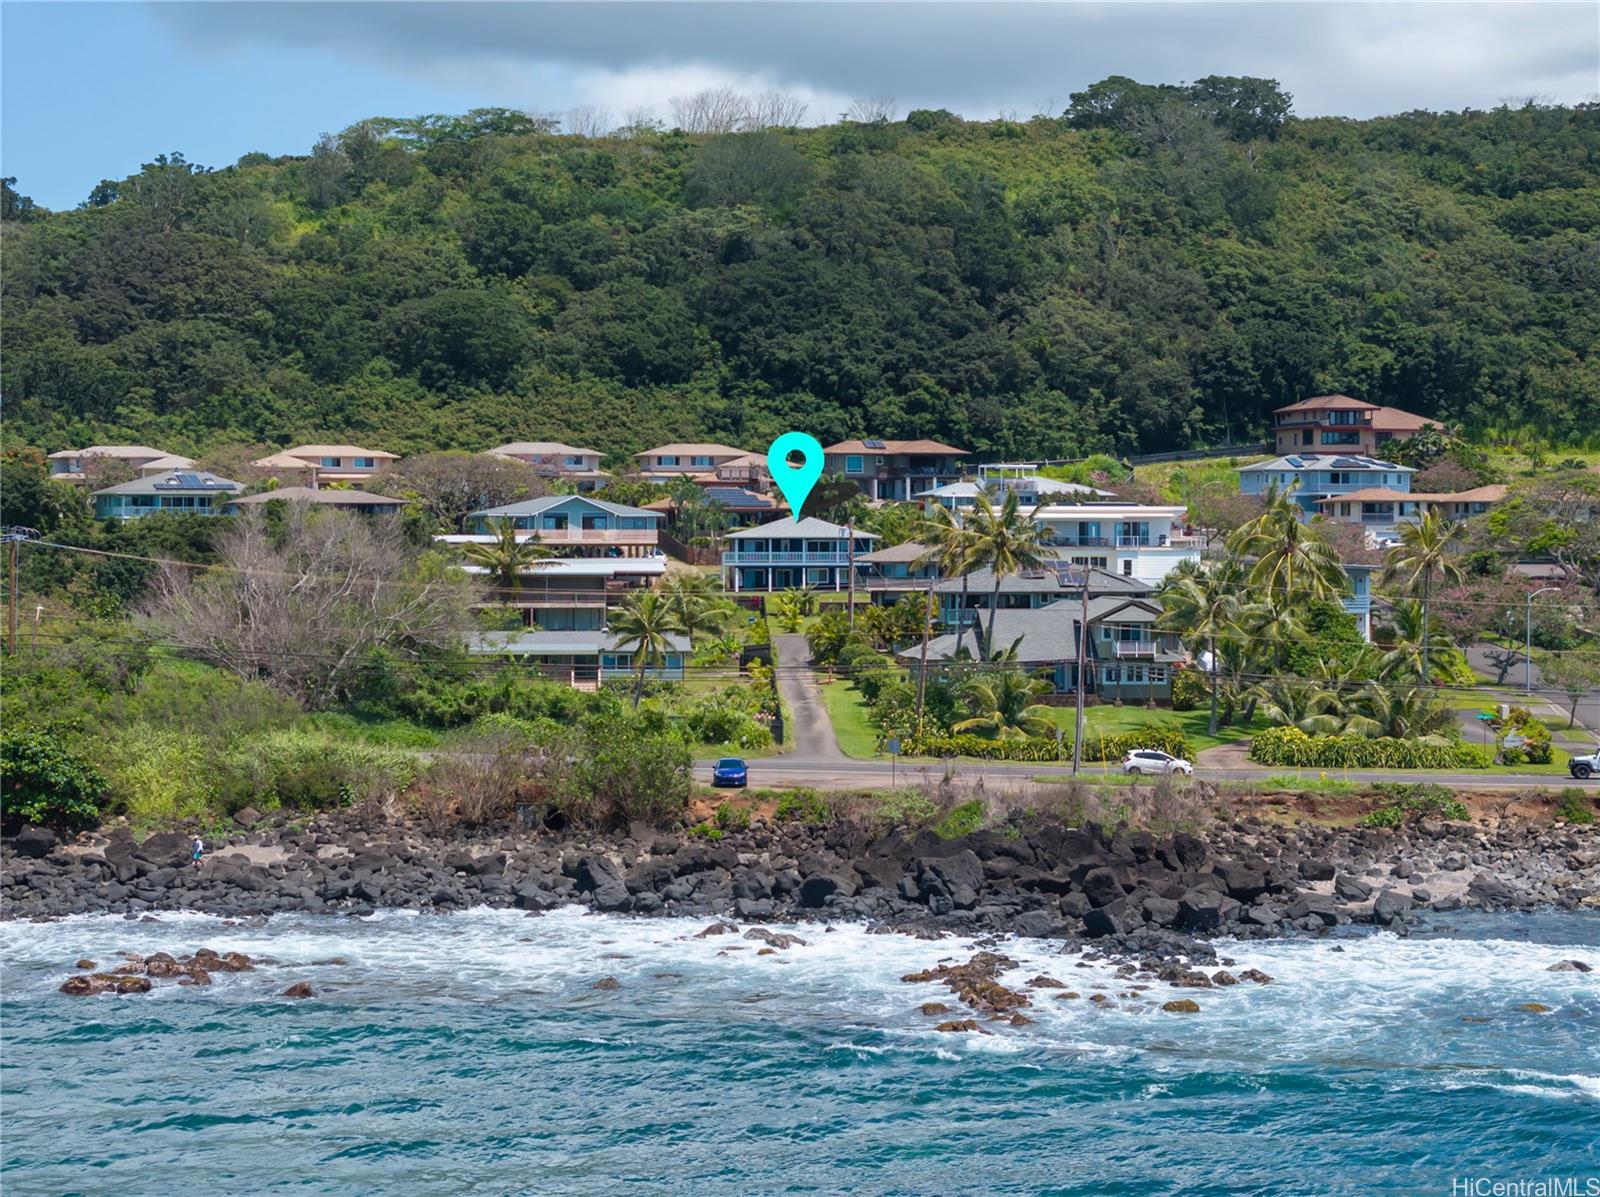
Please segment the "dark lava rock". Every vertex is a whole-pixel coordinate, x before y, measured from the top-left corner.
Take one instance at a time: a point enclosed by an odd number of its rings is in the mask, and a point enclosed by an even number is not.
[[[1373,894],[1373,886],[1348,874],[1340,874],[1335,878],[1334,893],[1347,901],[1357,902],[1364,901]]]
[[[620,989],[620,982],[613,976],[606,976],[596,981],[593,986],[594,989],[604,991],[614,991]]]
[[[53,832],[45,828],[29,826],[23,828],[13,840],[13,851],[20,856],[30,858],[44,858],[56,847],[56,838]]]
[[[1334,926],[1338,920],[1332,896],[1318,893],[1303,893],[1296,898],[1286,910],[1285,915],[1289,920],[1298,920],[1310,917],[1319,920],[1324,926]]]
[[[292,984],[282,991],[281,996],[299,999],[311,998],[315,996],[310,982],[300,981]]]
[[[1163,1003],[1162,1010],[1167,1012],[1182,1013],[1199,1013],[1201,1008],[1193,999],[1175,999]]]
[[[1573,972],[1588,973],[1592,971],[1592,966],[1581,960],[1571,959],[1557,962],[1549,967],[1547,971],[1558,972]]]

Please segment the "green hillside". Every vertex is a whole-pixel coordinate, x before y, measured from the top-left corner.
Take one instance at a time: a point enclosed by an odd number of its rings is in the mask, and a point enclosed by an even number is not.
[[[555,135],[515,112],[363,123],[293,159],[250,154],[216,171],[164,156],[127,180],[103,182],[77,211],[47,213],[25,200],[25,178],[4,193],[4,438],[46,447],[135,440],[190,454],[228,442],[295,442],[328,434],[402,452],[552,437],[620,453],[680,437],[757,446],[792,426],[823,437],[933,435],[984,453],[1038,457],[1178,448],[1258,435],[1272,406],[1338,390],[1479,428],[1533,428],[1551,439],[1583,440],[1600,427],[1600,106],[1526,108],[1357,120],[1283,118],[1283,98],[1260,80],[1207,80],[1183,90],[1112,80],[1078,94],[1063,118],[979,123],[924,109],[900,122],[706,136],[642,128],[599,140]]]

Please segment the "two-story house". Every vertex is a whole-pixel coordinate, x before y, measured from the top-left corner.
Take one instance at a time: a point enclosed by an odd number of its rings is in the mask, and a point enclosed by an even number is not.
[[[194,463],[191,459],[146,446],[132,445],[97,445],[79,449],[66,449],[49,454],[47,458],[50,479],[78,483],[86,482],[98,463],[110,467],[120,464],[145,477],[173,471],[191,469]]]
[[[1154,593],[1155,583],[1096,567],[1088,567],[1065,560],[1054,560],[1042,567],[1005,575],[999,585],[999,611],[1040,609],[1066,599],[1081,599],[1086,584],[1091,597],[1146,598]],[[950,629],[986,619],[995,592],[993,571],[985,568],[957,577],[943,579],[934,583],[939,625]]]
[[[244,489],[241,483],[205,472],[193,471],[175,471],[136,479],[92,492],[96,518],[124,520],[137,519],[163,512],[211,516],[222,514],[227,500]]]
[[[852,536],[847,527],[812,517],[798,520],[791,516],[758,526],[733,532],[725,538],[727,547],[721,557],[724,586],[730,592],[779,590],[811,585],[822,589],[843,590],[849,585],[851,567],[857,559],[873,551],[878,535],[856,528]]]
[[[844,441],[827,447],[824,452],[824,474],[841,476],[856,483],[868,498],[874,500],[908,501],[920,493],[960,481],[962,460],[970,455],[967,451],[927,439],[905,440],[866,439]]]
[[[1425,427],[1444,427],[1440,422],[1394,408],[1377,405],[1342,395],[1327,395],[1307,399],[1275,410],[1273,416],[1275,450],[1279,453],[1347,453],[1372,455],[1389,441],[1410,436]]]
[[[1362,455],[1291,454],[1272,460],[1238,467],[1241,494],[1263,495],[1273,488],[1288,493],[1307,516],[1316,513],[1321,502],[1328,499],[1342,500],[1356,492],[1378,489],[1409,495],[1412,468]]]
[[[399,459],[396,454],[349,445],[330,445],[307,444],[284,450],[253,462],[255,468],[276,473],[301,473],[305,479],[304,484],[313,487],[331,483],[361,485],[385,465]],[[295,462],[300,463],[300,472],[293,467]]]
[[[1078,685],[1080,647],[1086,664],[1084,691],[1104,701],[1164,702],[1170,700],[1171,671],[1187,658],[1175,634],[1155,630],[1162,609],[1153,598],[1105,594],[1088,599],[1088,635],[1080,641],[1084,608],[1083,599],[1060,599],[1040,608],[1001,609],[995,618],[994,645],[1015,651],[1017,663],[1027,672],[1048,677],[1056,693],[1074,692]],[[982,638],[989,634],[989,619],[928,641],[929,670],[944,669],[961,654],[979,661],[983,656]],[[897,655],[916,675],[922,655],[919,645]]]
[[[892,605],[906,594],[925,594],[932,582],[935,586],[941,574],[930,554],[929,546],[909,541],[901,544],[874,550],[856,557],[857,587],[865,590],[869,602],[878,605]]]
[[[1459,520],[1483,514],[1506,497],[1507,487],[1495,484],[1459,492],[1433,493],[1411,492],[1383,487],[1371,487],[1318,499],[1316,506],[1323,518],[1333,523],[1359,525],[1380,539],[1396,535],[1400,524],[1417,521],[1430,511],[1436,511],[1446,519]]]
[[[454,542],[489,541],[505,523],[537,540],[543,545],[564,556],[623,557],[653,556],[659,552],[659,534],[665,517],[663,513],[609,502],[587,495],[551,495],[469,513],[465,520],[470,536],[445,538]]]
[[[687,476],[693,479],[707,481],[738,481],[734,479],[721,480],[717,478],[717,468],[737,459],[746,459],[754,456],[749,451],[715,443],[673,443],[660,446],[634,455],[639,462],[638,475],[644,481],[671,482]]]
[[[1041,527],[1044,540],[1057,556],[1072,564],[1107,570],[1151,584],[1158,583],[1183,561],[1200,561],[1202,541],[1184,529],[1185,507],[1111,503],[1040,506],[1030,516]]]
[[[592,492],[603,486],[609,477],[600,467],[601,453],[596,449],[576,447],[557,442],[508,442],[486,451],[487,455],[518,461],[531,466],[541,475],[572,482],[580,493]]]
[[[589,557],[556,557],[539,559],[520,572],[517,587],[510,589],[495,587],[487,590],[477,605],[482,609],[515,610],[526,628],[550,631],[598,631],[607,628],[611,612],[635,591],[656,586],[665,575],[668,566],[664,556],[611,558]],[[468,563],[464,568],[468,574],[481,578],[489,572],[484,566]],[[460,544],[464,538],[452,536],[449,541]]]

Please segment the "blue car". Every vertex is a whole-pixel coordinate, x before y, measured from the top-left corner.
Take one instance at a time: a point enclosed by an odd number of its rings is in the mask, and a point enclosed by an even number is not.
[[[747,762],[739,758],[722,758],[712,768],[712,783],[714,787],[746,787],[748,780]]]

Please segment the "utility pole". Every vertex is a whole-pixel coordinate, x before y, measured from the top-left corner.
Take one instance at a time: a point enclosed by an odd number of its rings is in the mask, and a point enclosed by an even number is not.
[[[40,533],[36,529],[20,526],[7,526],[0,530],[0,537],[7,545],[7,653],[14,656],[17,649],[18,593],[18,546],[22,541],[38,537]]]
[[[853,526],[853,520],[846,525],[847,541],[848,585],[848,626],[853,630],[855,613],[855,556]]]
[[[1081,750],[1084,728],[1085,687],[1087,663],[1086,649],[1088,620],[1088,570],[1079,576],[1081,584],[1081,609],[1078,644],[1075,727],[1071,775],[1078,776],[1081,764]]]

